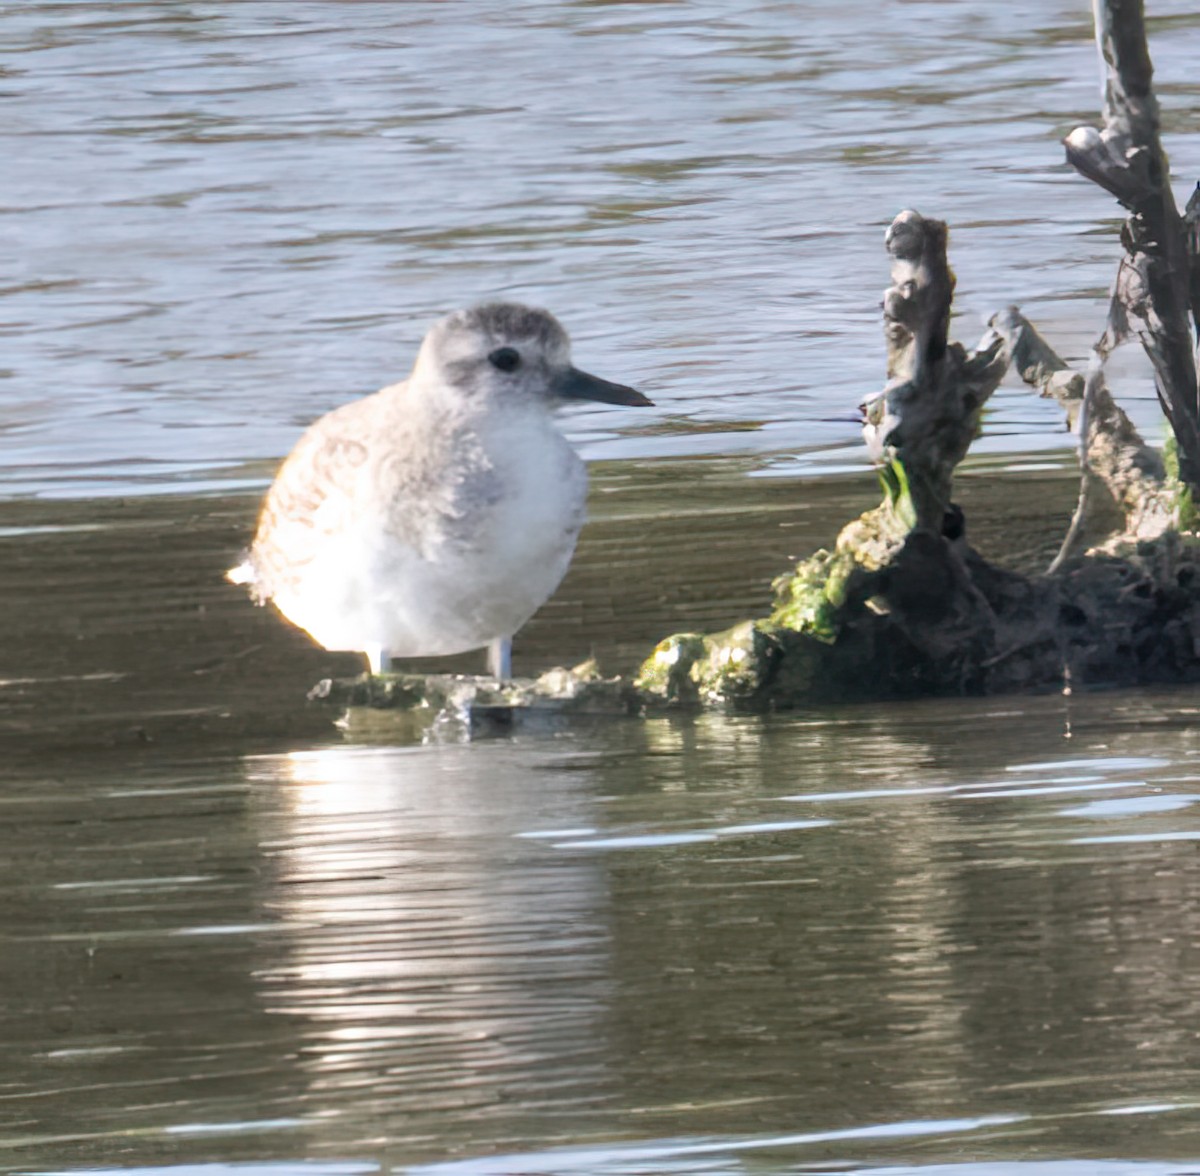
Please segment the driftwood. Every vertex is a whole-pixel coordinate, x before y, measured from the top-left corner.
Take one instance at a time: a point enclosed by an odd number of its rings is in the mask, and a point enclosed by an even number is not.
[[[821,550],[778,580],[772,613],[717,634],[682,633],[662,640],[632,681],[589,685],[597,712],[630,713],[710,706],[762,710],[837,700],[1200,680],[1200,544],[1191,532],[1191,498],[1200,487],[1200,409],[1192,329],[1200,333],[1200,187],[1181,217],[1171,194],[1139,1],[1096,0],[1096,34],[1107,72],[1103,129],[1079,128],[1066,138],[1067,157],[1077,170],[1112,193],[1129,211],[1121,236],[1124,250],[1104,327],[1085,372],[1072,371],[1014,306],[994,316],[980,343],[970,351],[948,337],[955,279],[947,261],[947,226],[910,210],[900,213],[886,233],[892,280],[883,300],[887,384],[864,405],[864,439],[880,470],[883,503],[844,527],[831,550]],[[1010,365],[1039,393],[1057,400],[1079,438],[1081,498],[1062,550],[1047,573],[1031,577],[991,564],[969,545],[966,516],[953,502],[953,475],[979,429],[983,407]],[[553,691],[538,683],[513,684],[501,698],[428,679],[387,691],[341,683],[323,691],[334,700],[443,712],[451,695],[458,714],[570,710],[580,686],[568,673]],[[1106,386],[1104,363],[1115,348],[1136,336],[1153,362],[1158,396],[1175,437],[1176,469],[1142,439]],[[1119,523],[1102,542],[1077,555],[1080,540],[1094,529],[1103,502]]]
[[[643,667],[637,684],[657,703],[730,705],[752,709],[791,707],[817,701],[940,693],[994,693],[1055,687],[1200,679],[1200,551],[1177,529],[1180,496],[1158,453],[1148,446],[1108,392],[1098,364],[1086,376],[1071,370],[1014,307],[997,315],[973,353],[945,339],[953,281],[945,256],[946,226],[909,210],[898,215],[886,237],[895,283],[883,297],[890,383],[865,408],[864,436],[881,469],[884,503],[844,528],[833,550],[819,552],[778,583],[772,616],[713,636],[686,634],[666,639]],[[965,516],[952,502],[952,473],[976,433],[981,407],[1011,361],[1028,384],[1058,401],[1079,431],[1087,478],[1105,489],[1123,519],[1119,530],[1085,556],[1060,562],[1054,573],[1028,578],[985,561],[968,543]]]
[[[1076,532],[1085,521],[1093,481],[1101,482],[1124,517],[1119,539],[1155,540],[1179,523],[1179,487],[1170,482],[1162,455],[1145,443],[1107,388],[1102,366],[1093,359],[1087,377],[1072,371],[1014,306],[992,318],[991,327],[1003,338],[1013,365],[1027,384],[1038,389],[1043,396],[1056,400],[1065,412],[1068,427],[1079,435],[1082,472],[1081,499],[1084,508],[1077,511],[1072,526]],[[1069,535],[1051,571],[1055,571],[1074,545],[1074,535]]]

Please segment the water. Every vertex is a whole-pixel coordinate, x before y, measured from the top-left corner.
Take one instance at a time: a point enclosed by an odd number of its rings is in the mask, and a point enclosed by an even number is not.
[[[425,748],[321,745],[279,753],[162,755],[29,779],[7,790],[1,833],[7,999],[0,1045],[0,1171],[108,1167],[166,1170],[197,1162],[321,1161],[316,1170],[464,1173],[839,1171],[954,1162],[978,1176],[1015,1163],[1158,1157],[1145,1172],[1194,1172],[1200,1114],[1195,1065],[1200,814],[1193,700],[1153,694],[851,708],[792,717],[607,723],[553,737]]]
[[[939,1163],[956,1176],[1178,1176],[1197,1169],[1200,1098],[1196,1067],[1199,810],[1195,693],[1126,693],[848,707],[772,717],[580,721],[554,731],[422,748],[348,742],[302,694],[318,677],[355,670],[354,656],[323,653],[218,580],[221,550],[251,522],[253,495],[24,502],[6,544],[0,587],[22,607],[0,611],[0,1173],[114,1169],[171,1176],[565,1173],[915,1172]],[[871,500],[869,485],[746,477],[751,458],[600,465],[594,514],[565,587],[516,643],[519,668],[592,652],[617,669],[684,621],[711,629],[761,609],[772,573]],[[982,547],[1043,560],[1071,513],[1073,481],[1058,474],[964,478],[960,489]]]
[[[317,678],[356,671],[355,657],[325,653],[219,581],[251,529],[257,492],[302,425],[334,404],[402,374],[427,322],[447,307],[494,295],[547,303],[573,330],[579,364],[652,394],[656,413],[577,412],[566,425],[593,463],[592,519],[564,587],[516,641],[519,673],[588,656],[626,670],[666,631],[719,628],[764,610],[771,578],[873,502],[852,410],[881,380],[882,227],[905,204],[951,220],[960,335],[1015,298],[1070,358],[1081,359],[1099,327],[1116,256],[1112,202],[1063,167],[1058,138],[1097,111],[1097,73],[1086,13],[1078,4],[486,3],[25,3],[0,5],[0,248],[0,788],[0,1173],[112,1170],[169,1176],[828,1173],[946,1176],[1180,1176],[1200,1170],[1197,710],[1193,693],[1146,692],[818,709],[791,716],[588,723],[459,746],[350,743],[303,694]],[[1046,566],[1075,501],[1066,438],[1050,405],[1004,387],[958,494],[980,550],[1027,570]],[[1200,169],[1200,16],[1175,1],[1151,6],[1157,80],[1181,196]],[[1143,428],[1158,428],[1143,365],[1122,358],[1118,384]]]
[[[450,307],[497,295],[548,304],[574,332],[581,365],[645,388],[660,405],[656,417],[602,409],[573,417],[572,433],[593,457],[747,451],[790,473],[861,465],[854,407],[883,380],[878,298],[887,281],[881,229],[907,204],[952,222],[961,335],[971,342],[988,314],[1015,299],[1077,361],[1098,332],[1117,257],[1115,204],[1064,166],[1059,138],[1098,112],[1097,64],[1085,5],[1061,0],[1009,4],[867,3],[475,3],[54,3],[30,0],[0,6],[1,155],[0,244],[8,258],[0,292],[3,493],[116,493],[127,487],[192,489],[239,477],[243,461],[285,453],[301,425],[343,400],[404,375],[427,323]],[[1157,81],[1181,197],[1200,173],[1195,61],[1200,53],[1200,18],[1185,0],[1151,4]],[[997,399],[983,448],[1006,453],[1066,445],[1055,410],[1014,387]],[[1142,365],[1122,385],[1153,433],[1157,416]]]

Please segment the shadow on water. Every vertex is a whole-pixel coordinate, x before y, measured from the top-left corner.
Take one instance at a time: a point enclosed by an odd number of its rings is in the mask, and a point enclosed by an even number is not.
[[[251,499],[211,497],[6,506],[4,587],[34,603],[4,635],[6,785],[0,796],[0,1171],[193,1165],[277,1162],[274,1172],[424,1171],[428,1173],[858,1171],[940,1163],[967,1176],[1105,1172],[1098,1160],[1137,1155],[1162,1161],[1113,1171],[1180,1174],[1196,1153],[1200,815],[1194,701],[1185,693],[946,701],[808,711],[791,716],[609,722],[474,744],[403,748],[348,746],[302,698],[309,681],[348,662],[321,652],[216,578],[253,520]],[[825,542],[867,489],[746,476],[739,464],[718,460],[598,469],[593,516],[570,580],[518,647],[531,667],[593,640],[603,658],[626,665],[667,627],[722,625],[755,608],[785,557]],[[979,508],[978,542],[1037,549],[1059,533],[1073,484],[1048,476],[1012,488],[1003,525]],[[993,495],[990,477],[965,477],[964,502]]]

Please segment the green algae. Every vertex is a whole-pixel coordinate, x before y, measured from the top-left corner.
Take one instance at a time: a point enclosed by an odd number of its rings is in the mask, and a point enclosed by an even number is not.
[[[1179,449],[1177,438],[1172,433],[1167,436],[1163,451],[1163,460],[1166,472],[1166,482],[1168,491],[1173,495],[1178,528],[1184,531],[1194,532],[1200,529],[1200,512],[1196,507],[1192,488],[1181,479]]]

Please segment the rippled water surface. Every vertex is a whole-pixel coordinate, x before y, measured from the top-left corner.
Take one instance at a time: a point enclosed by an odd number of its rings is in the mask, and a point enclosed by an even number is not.
[[[341,1176],[374,1171],[454,1174],[922,1171],[978,1176],[1181,1176],[1200,1167],[1197,704],[1192,692],[927,702],[811,710],[791,716],[585,721],[469,743],[400,746],[379,726],[373,744],[350,740],[303,694],[318,677],[357,670],[354,655],[324,653],[218,580],[222,552],[250,523],[255,499],[245,495],[28,503],[3,543],[0,586],[20,606],[0,614],[0,1173],[114,1169],[181,1176]],[[714,629],[762,609],[771,575],[871,500],[870,486],[746,477],[742,459],[608,464],[596,469],[594,514],[567,582],[515,645],[523,672],[592,651],[610,668],[630,666],[659,634],[686,625]],[[958,488],[981,548],[1036,559],[1071,511],[1071,479],[965,477]]]
[[[1096,334],[1116,257],[1114,206],[1061,164],[1060,136],[1097,113],[1099,87],[1086,5],[1062,2],[722,3],[42,2],[0,4],[0,1120],[0,1171],[232,1176],[859,1173],[894,1176],[1183,1176],[1200,1172],[1200,706],[1191,691],[908,703],[769,716],[597,722],[422,748],[350,739],[304,693],[317,678],[356,671],[354,656],[325,653],[219,581],[252,527],[256,491],[302,425],[334,404],[403,374],[426,323],[446,308],[493,295],[546,303],[573,329],[579,364],[652,394],[654,413],[582,412],[566,423],[594,464],[591,518],[567,582],[516,641],[519,673],[596,654],[609,669],[628,670],[666,631],[719,629],[764,609],[772,575],[831,540],[875,495],[857,444],[854,405],[881,382],[882,227],[906,204],[951,220],[961,336],[1014,298],[1075,359]],[[1075,500],[1055,413],[1014,385],[995,399],[974,466],[955,488],[981,551],[1027,570],[1045,565]],[[1184,0],[1149,1],[1157,79],[1181,194],[1200,171],[1200,16]],[[1138,363],[1125,359],[1118,386],[1153,433],[1152,395]]]
[[[1160,1157],[1146,1172],[1184,1172],[1200,1152],[1200,1084],[1197,1072],[1200,796],[1193,701],[1165,695],[906,705],[766,719],[618,722],[546,736],[421,749],[324,744],[282,753],[135,757],[27,777],[6,792],[0,838],[7,997],[0,1040],[0,1171],[247,1161],[359,1161],[385,1171],[441,1173],[909,1171],[905,1164],[967,1162],[964,1173],[1018,1173],[998,1161],[1039,1160],[1032,1172],[1103,1172],[1103,1156]]]
[[[581,364],[647,388],[660,407],[654,418],[608,410],[578,415],[571,429],[595,456],[753,450],[789,471],[858,462],[853,408],[883,380],[877,302],[887,277],[880,230],[905,205],[952,222],[961,334],[972,341],[984,316],[1015,300],[1075,359],[1097,333],[1116,258],[1114,203],[1063,165],[1060,136],[1098,113],[1098,72],[1086,4],[1054,0],[1008,4],[909,2],[520,3],[202,2],[0,4],[0,243],[3,247],[0,472],[6,492],[110,492],[133,483],[188,488],[289,448],[299,426],[338,402],[404,375],[427,323],[447,308],[495,295],[546,303],[574,330]],[[1200,17],[1186,0],[1154,0],[1151,27],[1167,140],[1183,196],[1200,170]],[[985,444],[1006,451],[1065,444],[1054,411],[1015,388],[996,400]],[[1123,388],[1153,421],[1152,393],[1138,364]]]

